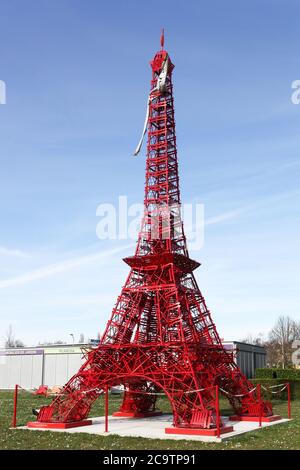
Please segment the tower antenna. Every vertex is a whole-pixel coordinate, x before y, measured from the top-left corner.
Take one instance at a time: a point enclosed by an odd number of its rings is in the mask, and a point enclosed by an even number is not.
[[[162,28],[161,36],[160,41],[162,51],[164,48],[164,28]]]

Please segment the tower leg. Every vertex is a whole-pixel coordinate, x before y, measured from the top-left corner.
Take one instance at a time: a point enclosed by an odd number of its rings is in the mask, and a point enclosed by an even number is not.
[[[157,393],[163,392],[168,398],[172,407],[174,427],[188,429],[214,429],[224,427],[221,420],[217,421],[215,393],[215,381],[217,377],[227,377],[226,383],[222,384],[225,390],[230,391],[230,395],[235,397],[234,409],[239,416],[245,414],[249,417],[255,417],[257,413],[257,406],[262,405],[262,417],[273,415],[271,405],[266,402],[259,403],[256,396],[248,392],[247,383],[243,376],[233,372],[229,367],[224,367],[223,362],[219,363],[219,354],[215,354],[215,350],[198,344],[190,344],[188,349],[181,344],[161,346],[158,357],[156,344],[145,348],[135,345],[118,345],[101,345],[89,354],[88,359],[77,374],[67,383],[59,396],[55,398],[51,405],[41,408],[38,417],[39,423],[72,423],[81,421],[87,418],[92,404],[105,389],[120,384],[124,384],[126,390],[122,405],[117,416],[149,416],[160,413],[156,408]],[[247,395],[247,400],[238,398],[241,392]],[[167,367],[162,365],[158,358],[163,358]]]
[[[126,386],[126,391],[125,391],[122,404],[117,412],[113,413],[113,416],[139,418],[162,415],[161,411],[156,409],[156,402],[157,398],[156,393],[156,388],[152,384],[145,382],[139,382]]]

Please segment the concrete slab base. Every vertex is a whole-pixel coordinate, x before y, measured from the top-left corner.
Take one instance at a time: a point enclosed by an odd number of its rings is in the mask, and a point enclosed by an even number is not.
[[[171,427],[169,428],[165,428],[165,433],[168,434],[176,434],[190,436],[188,435],[209,436],[217,436],[219,431],[215,428],[210,429],[196,428],[181,428]],[[219,429],[220,435],[230,432],[234,430],[233,426],[224,426]]]
[[[75,422],[61,423],[42,422],[36,421],[32,422],[28,422],[27,425],[28,428],[45,429],[68,429],[76,427],[81,427],[91,425],[93,424],[93,422],[90,418],[90,420],[84,420]]]
[[[255,416],[254,417],[243,415],[232,415],[234,416],[230,416],[230,420],[233,421],[243,421],[254,422],[259,423],[260,419],[259,417]],[[281,420],[281,416],[277,415],[274,415],[266,417],[261,417],[261,422],[271,422]]]
[[[85,433],[105,436],[113,434],[121,436],[140,437],[152,439],[184,440],[195,440],[207,442],[221,442],[248,432],[260,429],[258,423],[241,421],[232,421],[227,417],[222,416],[222,420],[225,426],[233,426],[233,431],[224,434],[219,437],[213,436],[166,434],[164,428],[172,428],[173,418],[171,414],[162,414],[161,416],[145,418],[124,418],[109,416],[109,432],[105,433],[105,417],[91,418],[93,425],[66,429],[51,429],[52,432]],[[287,419],[282,419],[277,421],[262,423],[262,428],[291,421]],[[49,431],[49,428],[29,428],[23,426],[16,429],[26,429],[29,431]]]

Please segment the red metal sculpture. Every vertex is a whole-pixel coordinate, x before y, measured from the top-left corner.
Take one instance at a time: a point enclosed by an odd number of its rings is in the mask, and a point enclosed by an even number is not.
[[[148,134],[144,207],[144,214],[134,256],[123,259],[130,267],[130,272],[108,322],[99,346],[87,354],[87,360],[76,375],[65,385],[60,395],[48,406],[41,408],[38,417],[39,423],[64,423],[77,422],[87,417],[93,402],[107,387],[123,384],[125,388],[123,403],[118,414],[122,416],[147,416],[159,413],[156,407],[157,394],[164,393],[170,401],[173,410],[174,426],[178,428],[215,428],[222,423],[215,406],[215,386],[218,385],[228,399],[236,415],[256,418],[260,413],[265,417],[272,415],[271,403],[260,401],[255,391],[251,393],[253,386],[241,372],[235,363],[232,354],[224,349],[208,309],[193,274],[199,263],[189,257],[183,226],[180,215],[180,197],[173,99],[172,74],[174,67],[168,54],[164,49],[164,39],[162,35],[161,48],[151,61],[152,77],[148,106],[147,123]]]

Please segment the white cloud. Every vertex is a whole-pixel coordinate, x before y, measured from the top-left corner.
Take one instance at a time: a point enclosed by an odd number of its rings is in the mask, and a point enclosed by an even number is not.
[[[238,217],[243,213],[249,210],[249,206],[246,206],[241,208],[230,211],[225,212],[213,217],[207,219],[199,220],[195,223],[197,224],[189,225],[185,225],[185,231],[186,235],[192,234],[195,230],[199,229],[200,230],[204,228],[204,226],[212,225],[217,224],[224,222],[228,220],[234,219]]]
[[[236,218],[244,212],[248,207],[246,208],[242,208],[226,212],[225,212],[214,217],[210,218],[205,221],[205,225],[210,225],[219,223],[224,221],[229,220]]]
[[[0,255],[9,256],[20,258],[30,258],[31,256],[30,254],[20,250],[16,249],[11,249],[1,246],[0,247]]]
[[[116,248],[89,255],[76,257],[69,259],[53,264],[25,273],[24,274],[10,279],[0,280],[0,289],[4,289],[4,288],[27,284],[32,282],[46,278],[55,274],[67,271],[75,268],[83,264],[95,261],[112,255],[122,251],[132,246],[133,244],[123,246]]]

